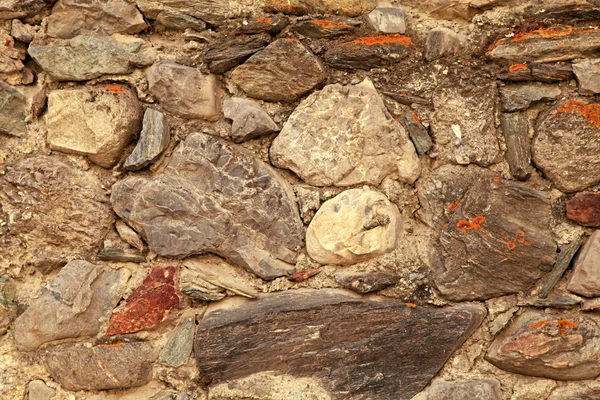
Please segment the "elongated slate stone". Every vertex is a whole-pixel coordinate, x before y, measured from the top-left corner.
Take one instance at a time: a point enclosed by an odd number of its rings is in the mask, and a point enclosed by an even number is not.
[[[357,16],[361,14],[372,10],[376,5],[376,0],[321,0],[317,1],[311,0],[265,0],[264,2],[266,11],[271,11],[280,12],[293,15],[320,14],[342,14],[350,16]]]
[[[265,33],[276,34],[288,26],[289,22],[289,18],[285,16],[279,15],[271,15],[273,16],[255,18],[247,22],[247,24],[242,24],[238,29],[239,33],[250,34],[254,34]]]
[[[127,170],[138,170],[154,162],[168,146],[170,139],[168,124],[165,115],[159,111],[148,108],[144,114],[141,133],[137,144],[133,151],[125,161],[123,168]]]
[[[504,86],[499,88],[500,99],[504,110],[509,112],[526,109],[534,102],[542,100],[546,101],[556,99],[561,93],[560,89],[556,86],[529,84],[523,84],[519,85],[510,85]]]
[[[326,52],[324,57],[327,64],[334,68],[352,71],[356,69],[368,70],[374,68],[384,66],[390,64],[408,56],[409,52],[413,45],[411,37],[399,34],[387,35],[365,37],[359,38],[353,41],[336,45]]]
[[[472,333],[480,324],[486,313],[482,306],[467,305],[441,309],[410,307],[398,301],[371,301],[343,290],[325,289],[321,290],[296,290],[264,295],[256,301],[225,300],[210,306],[197,331],[195,341],[195,356],[200,373],[212,384],[268,371],[287,374],[297,378],[314,378],[330,392],[332,398],[357,399],[409,399],[425,387],[450,356]]]
[[[573,74],[573,71],[571,65],[552,64],[536,64],[538,63],[527,64],[517,63],[509,66],[508,70],[498,75],[499,79],[507,81],[528,81],[553,82],[563,81],[570,79]]]
[[[531,152],[528,134],[528,124],[524,115],[520,113],[503,113],[501,116],[501,124],[506,144],[507,150],[505,157],[509,165],[510,173],[515,179],[523,181],[528,179],[531,175],[531,169],[530,164]]]
[[[416,113],[412,112],[407,112],[404,117],[404,124],[418,154],[421,155],[426,154],[431,148],[433,144],[430,136],[427,130],[420,122],[418,117]]]
[[[178,326],[173,331],[167,343],[160,353],[158,360],[162,364],[173,367],[178,367],[186,363],[192,351],[194,339],[194,332],[196,327],[195,316],[185,316]]]
[[[261,35],[235,37],[231,38],[227,37],[213,41],[207,46],[207,50],[204,56],[204,60],[208,65],[210,72],[217,74],[222,74],[239,64],[252,55],[267,46],[270,42],[270,35],[266,34],[259,34]]]
[[[355,26],[342,20],[312,19],[313,20],[299,21],[293,27],[294,31],[304,36],[320,39],[327,38],[332,38],[351,33],[355,30]]]
[[[21,136],[27,132],[27,127],[25,121],[26,116],[25,109],[25,96],[14,88],[0,81],[0,133],[3,133],[15,136]]]

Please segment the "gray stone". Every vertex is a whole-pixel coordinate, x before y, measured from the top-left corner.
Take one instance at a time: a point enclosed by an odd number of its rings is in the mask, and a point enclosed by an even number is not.
[[[458,54],[461,44],[460,36],[448,28],[436,28],[429,33],[426,43],[425,56],[425,60],[431,61],[445,56]]]
[[[419,155],[423,155],[430,151],[433,144],[430,136],[427,130],[420,122],[416,113],[412,112],[407,112],[404,117],[404,126],[405,126],[410,138],[414,145],[416,150]]]
[[[326,79],[325,70],[318,59],[295,38],[285,38],[276,40],[264,49],[251,57],[245,63],[234,70],[231,75],[232,80],[250,97],[262,100],[292,102],[321,83]]]
[[[200,19],[187,15],[165,11],[159,13],[156,18],[156,22],[168,29],[181,30],[192,29],[196,31],[203,31],[206,27],[206,23]]]
[[[263,34],[247,36],[227,37],[215,40],[210,42],[207,47],[204,56],[204,60],[207,64],[210,72],[217,74],[222,74],[244,61],[253,54],[261,50],[269,44],[271,40],[270,34]]]
[[[130,249],[125,249],[109,247],[103,247],[101,251],[98,254],[98,259],[103,261],[120,262],[126,262],[141,263],[146,261],[146,258],[143,254],[136,250]]]
[[[399,281],[400,277],[399,275],[391,272],[381,271],[362,271],[343,270],[335,273],[335,280],[344,287],[359,293],[367,293],[381,290],[387,287],[395,284]]]
[[[160,353],[158,360],[159,363],[176,368],[187,363],[188,359],[192,352],[194,335],[196,326],[195,315],[183,317],[181,321],[173,331],[167,343]]]
[[[51,91],[48,97],[48,111],[45,118],[47,129],[47,140],[51,149],[67,153],[86,155],[90,161],[105,168],[111,168],[117,164],[125,147],[138,135],[142,126],[142,107],[135,93],[129,88],[118,85],[110,85],[102,87],[89,87]]]
[[[28,400],[51,400],[56,393],[57,391],[47,386],[44,381],[40,380],[34,380],[28,383]]]
[[[600,93],[600,59],[587,59],[577,63],[574,63],[572,67],[579,84],[580,93],[585,94],[596,94]]]
[[[265,0],[264,2],[266,11],[274,11],[294,15],[319,14],[342,14],[350,16],[357,16],[372,10],[376,5],[376,0],[322,0],[318,1],[308,0]]]
[[[572,292],[587,297],[595,297],[600,296],[600,231],[596,230],[587,240],[582,247],[573,263],[573,273],[567,286],[567,289]]]
[[[137,233],[132,229],[122,220],[118,220],[115,224],[115,227],[120,237],[127,243],[132,246],[141,251],[144,249],[144,244]]]
[[[175,14],[186,15],[217,25],[223,22],[225,19],[238,17],[243,13],[249,13],[256,10],[252,6],[251,2],[245,1],[223,0],[135,0],[135,2],[146,18],[152,19],[156,19],[159,14],[163,12],[169,12]]]
[[[469,380],[450,382],[435,380],[427,390],[427,400],[502,400],[502,393],[500,383],[494,379],[483,379],[479,380]]]
[[[531,154],[531,148],[529,140],[529,128],[527,119],[523,113],[503,113],[501,116],[501,125],[505,140],[507,150],[505,156],[508,163],[511,175],[516,179],[523,181],[528,179],[531,175],[531,168],[530,164]]]
[[[15,18],[12,22],[10,35],[15,39],[21,42],[26,43],[30,43],[33,39],[34,35],[33,26],[26,24]]]
[[[511,400],[532,400],[547,399],[551,392],[556,386],[556,382],[548,379],[530,378],[524,378],[526,379],[521,379],[514,385]]]
[[[45,45],[30,45],[28,52],[35,62],[54,79],[60,81],[83,81],[109,74],[127,74],[132,72],[135,67],[151,65],[154,59],[154,53],[150,46],[142,39],[120,35],[115,35],[108,37],[86,36],[82,35],[61,43]]]
[[[565,65],[561,63],[553,64],[547,64],[531,63],[529,64],[513,64],[507,68],[509,70],[499,74],[497,78],[507,81],[537,81],[550,83],[568,80],[572,77],[573,73],[571,65]]]
[[[296,108],[270,147],[270,160],[276,167],[291,169],[307,183],[316,186],[349,186],[359,184],[370,184],[376,186],[387,176],[412,184],[420,175],[420,163],[414,148],[402,126],[392,118],[370,80],[366,79],[361,84],[344,86],[337,84],[327,86],[322,90],[311,95]]]
[[[366,16],[367,20],[371,27],[377,31],[385,33],[405,33],[406,29],[405,14],[400,8],[388,7],[383,8],[377,8],[372,11]]]
[[[225,99],[223,106],[224,117],[233,121],[231,133],[232,138],[235,143],[240,143],[264,135],[270,134],[279,131],[278,127],[267,113],[255,102],[248,99],[234,97]]]
[[[246,150],[210,136],[201,134],[191,134],[175,151],[163,173],[151,179],[133,176],[120,181],[113,186],[111,199],[115,212],[124,219],[144,238],[153,252],[166,257],[181,257],[208,252],[220,255],[266,279],[290,274],[294,271],[295,249],[302,245],[302,229],[292,189],[272,168],[257,159]]]
[[[21,136],[27,133],[27,126],[25,121],[26,117],[25,105],[26,103],[25,96],[17,90],[4,82],[0,82],[0,133],[16,136]]]
[[[170,61],[162,61],[153,65],[147,72],[149,87],[150,92],[155,96],[166,111],[184,118],[200,118],[210,120],[215,120],[219,118],[221,105],[218,80],[216,76],[202,74],[198,69],[181,65]]]
[[[61,269],[59,273],[47,286],[40,297],[34,300],[25,312],[19,316],[15,322],[15,340],[17,347],[20,351],[31,351],[39,348],[42,344],[61,339],[91,336],[97,334],[102,326],[101,319],[106,319],[121,298],[130,274],[126,269],[114,270],[99,266],[83,261],[72,261]]]
[[[526,109],[534,102],[541,101],[549,101],[557,98],[561,93],[560,89],[556,86],[532,84],[521,84],[519,85],[513,85],[501,86],[499,89],[500,99],[502,103],[503,110],[509,112]]]
[[[125,161],[122,167],[127,170],[137,170],[141,169],[157,160],[164,150],[168,147],[170,140],[169,128],[165,115],[159,111],[149,108],[147,108],[144,114],[141,133],[135,148]]]

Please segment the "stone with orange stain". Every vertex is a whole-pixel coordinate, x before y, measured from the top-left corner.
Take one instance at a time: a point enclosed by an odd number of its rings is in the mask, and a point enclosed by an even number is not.
[[[250,34],[267,33],[272,34],[276,34],[288,26],[289,22],[289,18],[285,16],[281,15],[274,15],[267,17],[260,17],[247,21],[247,24],[242,24],[238,29],[239,33]]]
[[[581,225],[596,228],[600,228],[600,193],[596,192],[579,192],[567,202],[566,207],[567,212],[566,214],[567,218]]]
[[[579,295],[587,297],[596,297],[600,296],[600,270],[598,262],[600,255],[600,230],[596,230],[587,240],[580,250],[573,263],[573,273],[567,285],[568,290]]]
[[[312,20],[299,21],[293,26],[293,30],[301,35],[317,39],[332,38],[352,33],[356,28],[355,23],[349,20],[329,19],[310,19]]]
[[[339,14],[353,17],[369,11],[375,8],[376,0],[285,0],[264,0],[265,11],[272,12],[273,11],[291,15],[326,14]]]
[[[208,44],[204,56],[204,60],[207,64],[209,71],[215,74],[222,74],[249,58],[253,54],[261,50],[269,44],[271,40],[270,34],[265,33],[255,35],[244,35],[232,37],[226,37],[212,41]]]
[[[335,44],[326,52],[324,57],[327,64],[336,69],[351,70],[361,69],[366,70],[387,65],[407,57],[414,46],[412,39],[408,36],[399,34],[394,34],[390,35],[384,35],[370,36],[358,38],[353,41],[339,44]]]
[[[369,13],[366,17],[368,23],[376,31],[384,33],[405,33],[406,27],[405,15],[401,8],[394,7],[378,7]]]

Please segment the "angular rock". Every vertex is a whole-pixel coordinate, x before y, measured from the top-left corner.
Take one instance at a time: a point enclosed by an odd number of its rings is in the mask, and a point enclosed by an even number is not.
[[[170,140],[170,135],[167,120],[164,114],[159,111],[149,108],[147,108],[144,114],[140,137],[135,148],[125,161],[122,167],[126,170],[137,170],[141,169],[157,160],[164,150],[168,147]]]
[[[314,260],[322,264],[340,264],[344,265],[353,264],[370,259],[394,250],[402,225],[400,213],[396,205],[392,204],[382,193],[368,189],[350,189],[329,200],[322,205],[310,223],[306,235],[306,247],[308,255]]]
[[[600,176],[597,172],[600,165],[600,142],[595,140],[600,130],[600,104],[588,104],[582,101],[572,99],[562,101],[539,118],[532,146],[532,152],[533,160],[538,168],[563,192],[577,192],[600,182]]]
[[[103,261],[120,262],[126,262],[141,263],[146,261],[146,258],[143,254],[136,250],[129,249],[125,249],[109,247],[104,247],[98,254],[98,259]]]
[[[124,0],[106,0],[101,2],[92,0],[59,0],[52,9],[52,15],[46,19],[47,25],[46,31],[49,36],[58,38],[69,39],[79,35],[111,35],[115,33],[123,33],[134,34],[144,30],[147,26],[142,15],[134,5]]]
[[[141,39],[120,35],[115,35],[108,37],[86,36],[82,35],[73,38],[63,43],[44,45],[30,45],[28,52],[35,62],[54,79],[58,81],[81,81],[88,80],[109,74],[127,74],[132,72],[134,68],[150,65],[154,60],[154,53],[148,43]]]
[[[47,386],[44,381],[40,380],[34,380],[28,383],[28,396],[27,400],[50,400],[56,394],[56,390],[53,389]]]
[[[215,74],[222,74],[244,61],[255,53],[261,50],[269,44],[271,40],[270,35],[266,34],[260,34],[258,35],[233,37],[233,38],[228,37],[212,41],[208,46],[204,56],[204,60],[207,64],[210,71]]]
[[[593,299],[588,299],[583,301],[581,305],[581,310],[584,311],[599,311],[600,309],[600,298],[591,298]]]
[[[151,270],[141,285],[132,292],[127,299],[127,301],[123,307],[113,312],[106,335],[111,335],[136,332],[142,330],[152,328],[162,322],[167,316],[170,310],[177,305],[180,301],[175,284],[176,267],[171,266],[167,267],[156,267]]]
[[[332,46],[325,54],[324,58],[327,64],[333,68],[352,71],[358,69],[367,70],[388,65],[408,56],[410,50],[413,45],[411,38],[407,36],[398,34],[389,35],[362,37],[353,41]]]
[[[587,240],[580,250],[579,253],[573,263],[573,273],[567,287],[568,291],[587,297],[595,297],[600,296],[600,263],[598,262],[600,254],[600,231],[596,230]]]
[[[322,290],[295,290],[263,295],[260,299],[252,302],[225,300],[209,307],[197,331],[195,341],[195,356],[200,373],[212,384],[238,379],[269,371],[286,374],[294,378],[312,378],[328,391],[331,398],[360,399],[408,399],[424,388],[451,355],[480,324],[485,315],[484,307],[471,305],[440,309],[409,307],[397,301],[372,301],[343,290],[326,289]],[[360,324],[350,321],[360,315]]]
[[[526,299],[524,303],[529,306],[540,308],[545,308],[568,309],[573,309],[581,303],[581,299],[577,298],[568,298],[551,299],[539,298],[534,298]]]
[[[412,112],[406,112],[404,119],[404,124],[413,143],[418,154],[421,155],[426,154],[431,148],[433,144],[427,130],[420,122],[418,117],[416,113]]]
[[[589,381],[583,382],[570,383],[565,386],[563,386],[552,391],[551,395],[546,399],[550,400],[572,400],[576,399],[589,400],[593,400],[600,397],[600,383],[596,381]]]
[[[420,171],[420,164],[414,148],[402,126],[392,118],[370,80],[366,79],[361,84],[344,86],[338,84],[328,85],[322,90],[311,95],[296,108],[270,147],[270,161],[277,167],[291,169],[307,183],[314,186],[349,186],[359,184],[379,185],[384,178],[388,176],[411,184],[418,178]]]
[[[596,6],[590,3],[594,3],[594,0],[590,0],[590,2],[572,3],[574,4],[561,4],[557,6],[545,7],[541,10],[536,10],[536,12],[525,16],[532,19],[532,16],[535,20],[544,22],[545,24],[561,22],[592,22],[600,19],[600,5],[596,0]]]
[[[128,222],[144,239],[155,253],[168,257],[181,257],[208,252],[222,256],[266,279],[273,279],[293,272],[293,266],[287,263],[295,262],[295,249],[302,245],[302,228],[292,190],[284,180],[271,168],[243,149],[207,135],[191,134],[175,151],[163,173],[153,178],[132,177],[119,181],[113,186],[111,200],[116,213]]]
[[[430,61],[449,55],[457,54],[461,45],[460,37],[452,30],[445,28],[436,28],[429,33],[426,43],[425,58],[426,60]]]
[[[289,18],[285,16],[277,15],[271,15],[273,16],[255,18],[245,24],[241,25],[238,29],[238,32],[245,34],[256,34],[263,33],[276,34],[288,26],[289,22]]]
[[[427,400],[458,400],[462,399],[477,400],[502,400],[502,393],[500,383],[494,379],[483,379],[479,380],[474,380],[449,382],[438,380],[434,381],[427,390]]]
[[[55,0],[42,1],[36,0],[4,0],[0,5],[0,20],[9,20],[15,18],[25,18],[33,16],[49,8],[53,4]]]
[[[204,75],[197,68],[188,67],[169,61],[160,61],[152,66],[147,72],[149,91],[157,98],[164,109],[171,113],[184,118],[200,118],[210,120],[215,120],[219,118],[221,106],[220,102],[219,85],[217,77],[213,75]]]
[[[72,261],[63,267],[56,277],[46,286],[41,296],[34,300],[27,309],[14,323],[16,347],[21,351],[33,351],[45,343],[60,339],[92,336],[98,333],[102,326],[100,320],[106,318],[119,301],[123,292],[130,274],[126,269],[114,270],[99,266],[83,261]]]
[[[352,33],[355,29],[355,26],[348,21],[340,20],[336,20],[310,19],[312,20],[298,21],[293,27],[294,31],[304,36],[317,39],[332,38]]]
[[[240,143],[264,135],[270,134],[279,131],[278,127],[267,113],[255,102],[248,99],[234,97],[225,99],[223,106],[224,117],[233,121],[231,133],[232,138],[235,143]]]
[[[134,137],[138,135],[142,126],[142,107],[135,93],[129,88],[118,85],[108,85],[103,87],[88,87],[71,89],[57,90],[50,92],[48,96],[48,111],[45,118],[48,131],[47,138],[50,148],[61,152],[85,155],[92,162],[105,168],[112,168],[119,160],[124,149]]]
[[[375,271],[371,272],[367,271],[363,272],[342,270],[335,274],[335,281],[346,288],[362,294],[381,290],[387,287],[398,283],[400,276],[392,272],[380,271]]]
[[[317,58],[296,39],[292,38],[283,38],[275,41],[261,51],[251,57],[242,65],[234,70],[231,75],[232,80],[250,97],[268,101],[277,101],[292,102],[324,81],[326,77],[325,69]]]
[[[368,24],[375,30],[384,33],[398,33],[403,34],[406,30],[405,14],[400,8],[390,7],[384,7],[382,8],[377,8],[370,12],[366,17]]]
[[[115,224],[115,227],[118,233],[121,238],[130,245],[141,251],[144,249],[144,244],[136,232],[132,229],[122,220],[118,220]]]
[[[252,2],[244,1],[220,0],[136,0],[135,3],[146,18],[152,19],[156,19],[159,14],[163,12],[169,12],[174,14],[187,15],[210,23],[214,25],[218,25],[228,18],[234,18],[253,11]]]
[[[559,380],[569,380],[592,379],[600,374],[600,351],[597,345],[600,335],[599,321],[595,318],[578,314],[547,314],[541,311],[527,311],[515,319],[509,327],[499,334],[490,347],[486,355],[486,359],[498,367],[508,371],[525,375],[544,377]]]
[[[448,225],[443,228],[440,239],[443,250],[444,260],[434,268],[433,279],[444,297],[457,301],[470,300],[482,300],[498,296],[527,290],[546,273],[550,270],[556,256],[556,246],[550,228],[551,205],[548,194],[528,187],[522,184],[513,183],[495,178],[472,183],[472,187],[466,194],[450,216]]]
[[[556,382],[548,379],[530,378],[526,379],[520,379],[514,386],[511,400],[532,400],[547,399],[551,392],[556,386]]]
[[[176,368],[187,363],[188,359],[192,352],[194,337],[196,326],[195,315],[184,317],[182,320],[173,331],[167,343],[159,355],[158,362],[165,365]]]
[[[567,210],[567,218],[581,225],[591,227],[600,228],[600,193],[592,192],[581,192],[576,194],[568,201],[566,206]]]
[[[573,65],[572,67],[579,84],[580,93],[585,94],[596,94],[600,93],[600,58],[596,59],[587,59]]]
[[[21,136],[27,133],[27,126],[25,121],[26,117],[26,110],[25,112],[26,103],[25,96],[11,86],[3,82],[0,82],[0,133],[16,136]]]
[[[170,12],[168,11],[163,11],[158,14],[156,18],[156,22],[168,29],[178,30],[182,30],[191,29],[197,31],[203,31],[206,27],[206,23],[199,19],[188,15]]]
[[[158,355],[154,345],[148,342],[104,344],[91,347],[70,344],[54,346],[48,353],[45,360],[46,368],[54,380],[58,382],[64,389],[72,391],[87,390],[97,390],[120,389],[142,386],[150,381],[152,373],[152,365]]]
[[[357,16],[372,10],[376,5],[376,0],[322,0],[318,1],[310,0],[265,0],[265,10],[271,12],[279,12],[292,15],[321,14],[341,14],[349,16]]]
[[[0,46],[0,73],[18,73],[24,69],[23,61],[27,55],[19,47],[15,47],[15,42],[13,38],[6,34],[0,33],[0,41],[3,45]],[[10,83],[17,84],[12,82]]]
[[[571,65],[551,64],[539,64],[534,63],[530,64],[513,64],[508,67],[508,72],[505,72],[498,75],[499,79],[510,81],[537,81],[549,83],[568,80],[572,77],[573,73]]]
[[[25,43],[29,43],[33,40],[34,36],[34,32],[32,26],[24,23],[17,19],[14,19],[12,22],[10,35],[16,40]]]
[[[308,269],[302,270],[295,273],[287,278],[290,282],[299,283],[297,282],[302,282],[320,273],[323,269],[323,267],[317,267],[319,268]]]
[[[552,270],[545,279],[544,283],[541,289],[539,290],[538,295],[541,299],[546,299],[556,284],[562,277],[569,266],[573,258],[580,248],[583,243],[583,237],[578,236],[566,245],[560,247],[559,252],[560,253],[557,257],[556,262]]]
[[[531,168],[530,164],[531,154],[529,135],[528,121],[522,113],[503,113],[501,116],[501,125],[505,140],[507,150],[505,156],[508,163],[511,175],[516,179],[523,181],[528,179],[531,175]]]
[[[532,84],[522,84],[518,85],[513,85],[501,86],[499,89],[500,99],[502,103],[503,110],[509,112],[526,109],[533,103],[541,100],[546,101],[556,99],[561,93],[560,89],[556,86],[552,86]]]

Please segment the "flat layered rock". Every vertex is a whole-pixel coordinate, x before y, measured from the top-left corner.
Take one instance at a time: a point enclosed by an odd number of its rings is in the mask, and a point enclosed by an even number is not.
[[[299,21],[291,28],[296,32],[304,36],[317,39],[333,38],[352,33],[355,29],[354,24],[342,20],[332,19],[310,19],[312,20]]]
[[[116,212],[145,239],[151,250],[162,256],[183,258],[190,255],[208,252],[220,255],[266,279],[292,274],[296,255],[295,249],[302,245],[303,234],[293,191],[283,179],[270,167],[256,158],[248,151],[208,135],[191,134],[174,152],[164,172],[153,178],[130,177],[116,183],[112,189],[111,201]]]
[[[502,393],[500,383],[494,379],[482,379],[480,380],[468,380],[449,382],[438,380],[434,381],[431,386],[427,389],[427,400],[458,400],[462,399],[477,400],[502,400]]]
[[[137,6],[147,19],[156,19],[161,12],[168,12],[176,14],[191,16],[216,25],[223,22],[225,19],[238,17],[243,13],[249,13],[256,10],[252,1],[244,0],[147,0],[134,0]]]
[[[209,307],[197,331],[195,341],[195,356],[200,373],[213,385],[269,371],[299,379],[309,378],[315,380],[334,398],[357,399],[409,399],[425,387],[455,350],[466,340],[479,325],[485,316],[485,309],[480,306],[470,305],[441,309],[429,309],[409,306],[397,301],[370,301],[344,290],[326,289],[322,290],[296,290],[263,295],[259,300],[247,301],[224,300]]]
[[[234,70],[231,75],[232,80],[250,97],[262,100],[292,102],[321,83],[326,79],[325,69],[317,58],[296,39],[292,38],[283,38],[275,41],[263,50],[254,55],[243,64]]]
[[[367,70],[391,64],[408,56],[413,46],[413,42],[409,36],[397,34],[391,35],[374,36],[358,38],[353,41],[335,45],[326,52],[324,58],[327,64],[333,68],[353,71],[357,69]]]
[[[600,167],[600,144],[596,139],[600,131],[600,104],[588,103],[578,100],[572,99],[561,102],[540,117],[532,147],[533,160],[538,168],[563,192],[577,192],[600,182],[600,176],[597,172]]]
[[[159,363],[176,368],[187,363],[188,359],[192,352],[196,324],[195,315],[184,317],[171,334],[167,343],[161,352],[158,359]]]
[[[501,125],[505,140],[507,150],[505,156],[509,166],[510,173],[515,179],[525,181],[531,176],[531,168],[530,164],[531,156],[531,148],[529,138],[529,125],[525,115],[517,112],[518,113],[503,113],[501,116]]]
[[[239,143],[265,135],[277,132],[279,128],[267,113],[255,102],[249,99],[235,97],[224,99],[223,108],[224,117],[228,119],[232,120],[232,124],[231,135],[234,142]]]
[[[378,7],[369,13],[366,18],[370,26],[375,30],[384,33],[405,33],[406,27],[405,15],[402,9],[394,7]]]
[[[600,93],[600,59],[587,59],[580,62],[573,64],[573,71],[578,80],[580,93],[585,94],[596,94]]]
[[[499,74],[497,78],[507,81],[537,81],[550,83],[568,80],[572,77],[573,73],[571,65],[553,64],[543,64],[533,63],[529,64],[517,63],[509,66],[505,72]]]
[[[270,35],[266,34],[260,34],[251,36],[229,37],[215,40],[209,43],[204,56],[204,60],[207,64],[210,71],[215,74],[222,74],[244,61],[253,54],[261,50],[269,44],[271,40]]]
[[[25,18],[33,16],[51,7],[55,0],[44,1],[34,0],[5,0],[0,5],[0,20],[9,20],[17,18]]]
[[[509,112],[526,109],[533,103],[539,101],[548,101],[556,99],[561,93],[560,89],[556,86],[529,84],[521,84],[519,85],[509,85],[500,87],[499,92],[503,110]]]
[[[591,227],[600,228],[600,193],[594,192],[579,192],[567,202],[567,218],[581,225]]]
[[[144,114],[142,128],[139,139],[134,149],[125,161],[123,168],[127,170],[138,170],[154,162],[168,146],[170,141],[170,135],[167,120],[165,115],[159,111],[149,108],[147,108]]]
[[[521,184],[502,181],[498,178],[484,180],[474,183],[450,216],[448,224],[443,228],[440,238],[444,259],[435,268],[433,276],[436,285],[446,298],[458,301],[469,300],[482,300],[503,295],[527,290],[551,269],[556,255],[556,246],[550,228],[551,205],[548,194]]]
[[[600,231],[596,230],[587,240],[582,247],[573,263],[573,273],[567,287],[568,291],[587,297],[595,297],[600,296],[600,265],[598,261],[600,254]]]
[[[200,19],[187,15],[168,11],[164,11],[159,13],[156,17],[156,22],[164,27],[168,29],[185,31],[183,30],[191,29],[197,31],[203,31],[206,27],[206,23]]]
[[[27,133],[26,118],[26,100],[24,95],[15,88],[3,82],[0,82],[0,133],[2,133],[14,136],[21,136]]]
[[[246,34],[257,34],[262,33],[277,34],[282,30],[289,25],[289,18],[285,16],[279,15],[273,15],[271,16],[263,17],[259,17],[252,19],[245,24],[243,24],[238,28],[238,32]]]
[[[291,169],[307,183],[316,186],[349,186],[359,184],[369,184],[377,186],[385,177],[389,176],[411,184],[419,177],[420,165],[416,152],[403,127],[391,117],[371,81],[367,79],[360,84],[344,86],[337,84],[327,86],[322,90],[311,95],[296,108],[270,147],[270,160],[276,167]]]
[[[425,58],[429,61],[437,59],[445,56],[457,54],[461,45],[460,36],[451,30],[446,28],[436,28],[429,33],[426,43]]]
[[[431,150],[433,144],[430,136],[428,131],[421,123],[416,113],[412,112],[407,112],[404,117],[404,126],[405,126],[410,138],[413,143],[418,154],[421,155],[425,154]]]
[[[559,388],[555,388],[547,399],[550,400],[559,400],[588,399],[592,400],[596,398],[600,397],[600,382],[594,381],[587,381],[583,382],[578,382],[570,383]]]
[[[389,286],[396,284],[400,280],[400,276],[396,273],[384,271],[363,271],[365,272],[346,270],[342,270],[335,274],[335,281],[348,289],[352,290],[358,293],[368,293],[384,289]]]
[[[265,10],[269,12],[279,12],[294,15],[321,14],[341,14],[349,16],[358,16],[375,8],[376,4],[376,0],[322,0],[318,1],[310,0],[265,0]]]

